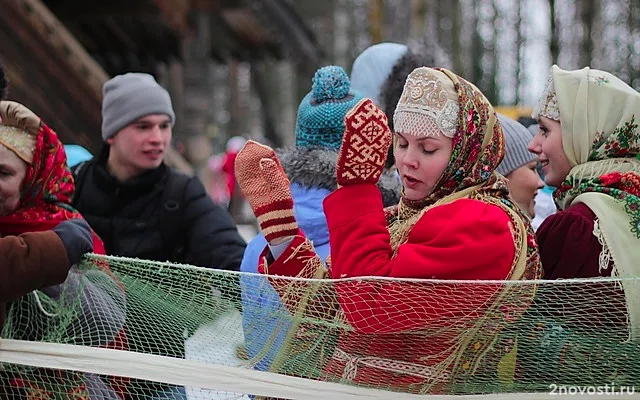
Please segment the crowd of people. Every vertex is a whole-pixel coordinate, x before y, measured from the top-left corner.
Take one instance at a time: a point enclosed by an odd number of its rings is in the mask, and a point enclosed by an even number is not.
[[[469,362],[490,369],[511,351],[489,352],[494,339],[536,303],[535,285],[515,298],[509,284],[432,292],[400,282],[337,284],[320,299],[290,290],[277,276],[334,280],[364,277],[404,278],[449,281],[499,281],[640,276],[640,130],[635,119],[640,112],[640,94],[611,73],[594,69],[565,70],[553,65],[529,127],[496,112],[481,90],[452,71],[428,65],[430,60],[401,44],[383,43],[367,48],[354,63],[350,77],[340,65],[319,68],[298,108],[294,146],[275,150],[254,141],[235,138],[218,166],[228,174],[227,190],[233,194],[238,186],[255,215],[260,232],[247,246],[226,207],[215,203],[198,178],[174,171],[162,161],[171,141],[175,115],[169,94],[151,75],[133,72],[117,76],[104,83],[102,110],[102,149],[95,157],[71,145],[63,146],[53,130],[25,105],[7,100],[9,85],[2,71],[0,117],[0,327],[36,289],[58,302],[62,291],[77,293],[89,326],[76,326],[79,343],[184,358],[183,333],[176,329],[161,349],[150,350],[132,333],[144,330],[147,322],[126,318],[126,290],[105,264],[99,272],[108,284],[96,286],[76,266],[87,252],[260,274],[243,274],[236,286],[220,289],[241,308],[248,357],[255,369],[278,372],[277,358],[297,351],[289,330],[302,329],[286,316],[325,308],[328,318],[341,318],[351,329],[339,332],[334,349],[316,361],[324,379],[411,392],[445,393],[452,378],[467,374]],[[69,373],[64,378],[78,383],[71,390],[93,399],[147,398],[152,399],[186,399],[185,388],[166,384],[135,385],[130,380]],[[627,317],[612,322],[634,342],[640,334],[640,295],[631,283],[607,288],[608,305]],[[12,385],[16,378],[0,372],[0,387],[23,399],[39,390],[38,384]],[[454,334],[433,333],[418,337],[415,332],[446,326],[452,319],[465,326]],[[482,316],[500,315],[491,331]],[[26,340],[38,340],[38,332],[24,329]],[[100,298],[100,311],[91,307]]]

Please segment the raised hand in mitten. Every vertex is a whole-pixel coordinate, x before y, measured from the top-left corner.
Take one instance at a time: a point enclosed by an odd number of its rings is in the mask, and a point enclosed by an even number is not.
[[[271,148],[249,139],[236,156],[235,165],[235,174],[240,188],[250,205],[258,221],[262,232],[266,240],[272,244],[278,244],[283,240],[297,234],[298,226],[295,220],[293,208],[293,201],[290,189],[290,183],[277,157]]]
[[[337,160],[336,170],[338,186],[345,186],[360,183],[377,183],[383,170],[388,152],[392,139],[385,114],[369,99],[362,99],[345,117],[345,131]]]
[[[64,220],[52,229],[60,238],[66,250],[70,266],[77,264],[85,253],[89,253],[93,251],[93,240],[91,228],[85,220],[81,219]]]

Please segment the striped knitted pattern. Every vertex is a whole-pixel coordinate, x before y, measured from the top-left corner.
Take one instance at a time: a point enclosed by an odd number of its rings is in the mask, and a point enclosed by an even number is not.
[[[254,211],[259,223],[261,230],[267,241],[271,242],[274,239],[289,236],[295,236],[298,230],[298,226],[295,220],[293,209],[293,202],[290,198],[263,205]]]
[[[298,227],[295,220],[289,180],[272,149],[253,141],[248,141],[236,157],[235,166],[236,178],[241,190],[249,203],[258,221],[261,230],[267,241],[271,242],[275,239],[297,234]]]

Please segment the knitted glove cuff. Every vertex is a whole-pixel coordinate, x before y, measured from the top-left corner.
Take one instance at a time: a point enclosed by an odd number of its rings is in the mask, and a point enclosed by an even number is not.
[[[256,216],[262,232],[268,242],[270,242],[277,238],[296,235],[298,230],[298,226],[295,219],[293,208],[293,202],[291,198],[262,205],[253,211]]]

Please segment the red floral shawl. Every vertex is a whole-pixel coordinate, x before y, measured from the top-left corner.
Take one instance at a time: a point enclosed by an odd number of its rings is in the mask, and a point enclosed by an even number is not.
[[[41,123],[37,136],[32,165],[28,167],[23,183],[20,205],[12,214],[5,216],[0,216],[0,235],[17,235],[28,232],[42,231],[51,229],[64,220],[83,218],[81,214],[71,206],[72,197],[75,189],[73,177],[67,165],[66,152],[56,133],[45,124]],[[125,396],[128,379],[119,377],[110,377],[109,384],[121,397]],[[123,328],[110,344],[104,347],[116,349],[124,349],[128,348],[125,330]],[[93,232],[94,253],[101,254],[106,254],[102,240]],[[98,267],[113,277],[107,263],[98,263]],[[38,390],[34,382],[29,383],[30,390]],[[76,389],[82,389],[82,385]]]

